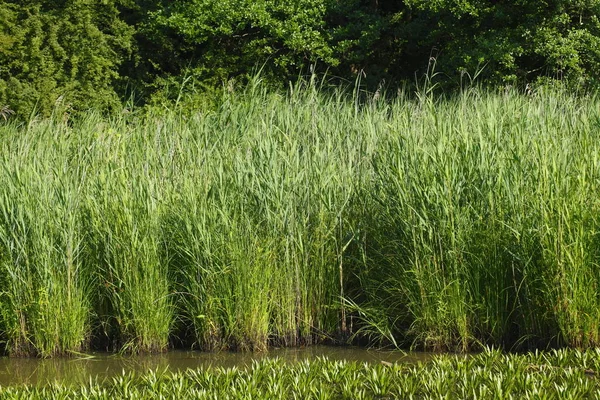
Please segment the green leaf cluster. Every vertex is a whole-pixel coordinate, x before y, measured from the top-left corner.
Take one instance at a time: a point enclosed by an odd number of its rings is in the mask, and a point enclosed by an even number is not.
[[[115,90],[116,82],[121,79],[118,68],[123,59],[131,54],[133,47],[133,29],[119,17],[118,0],[69,0],[57,1],[31,0],[23,1],[1,0],[0,5],[0,104],[5,105],[18,112],[30,112],[34,110],[43,114],[56,110],[78,109],[116,104],[118,100]]]
[[[56,109],[111,108],[133,93],[141,105],[152,99],[179,99],[185,83],[192,93],[220,87],[224,82],[245,81],[260,69],[262,78],[273,84],[282,85],[311,70],[326,71],[339,78],[353,80],[358,76],[366,77],[363,82],[375,86],[384,81],[391,83],[414,81],[431,70],[432,58],[436,59],[437,77],[448,87],[459,87],[465,79],[476,76],[493,85],[522,85],[540,80],[561,79],[576,85],[595,85],[600,77],[600,0],[288,0],[0,0],[0,109],[26,114],[34,110],[45,115]]]
[[[577,84],[597,82],[598,78],[598,63],[600,59],[600,25],[597,17],[600,11],[600,0],[544,0],[540,1],[520,0],[511,1],[507,0],[406,0],[405,4],[428,29],[422,38],[424,47],[433,49],[439,61],[438,66],[448,74],[473,73],[485,67],[484,76],[497,83],[522,83],[544,77],[566,79]]]
[[[297,0],[284,2],[277,0],[194,0],[168,2],[146,14],[145,22],[138,28],[145,41],[154,43],[149,55],[145,49],[141,49],[143,62],[151,64],[153,72],[150,77],[177,75],[184,71],[190,72],[204,80],[219,82],[232,77],[249,75],[259,66],[263,64],[263,73],[270,78],[284,80],[311,64],[320,62],[329,65],[337,65],[339,61],[335,57],[325,18],[327,14],[327,0]]]

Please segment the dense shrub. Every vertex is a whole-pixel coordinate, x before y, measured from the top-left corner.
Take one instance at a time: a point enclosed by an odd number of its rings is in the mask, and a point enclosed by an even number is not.
[[[597,15],[600,10],[600,2],[596,0],[549,0],[541,1],[469,0],[465,1],[447,0],[428,1],[422,0],[406,0],[406,4],[413,16],[408,20],[400,20],[395,26],[407,25],[409,33],[417,33],[423,50],[434,49],[434,54],[439,55],[439,67],[449,74],[459,74],[465,71],[472,74],[485,66],[484,76],[498,82],[509,83],[529,81],[542,76],[546,76],[560,79],[567,78],[577,84],[595,82],[598,78],[598,63],[600,59],[600,27]],[[427,29],[416,29],[425,25]]]
[[[413,81],[431,70],[432,57],[436,59],[437,79],[448,88],[455,88],[477,76],[492,85],[523,84],[546,79],[567,80],[575,86],[591,86],[598,80],[600,44],[599,0],[508,1],[504,0],[406,0],[401,2],[386,0],[353,0],[342,2],[330,0],[296,0],[288,2],[269,0],[195,0],[191,1],[137,0],[64,0],[56,2],[41,0],[0,0],[0,105],[26,115],[34,109],[45,115],[57,107],[78,109],[116,105],[118,99],[135,95],[141,105],[151,99],[159,102],[178,99],[183,92],[205,92],[226,83],[244,82],[260,68],[264,79],[280,87],[309,69],[329,70],[330,76],[352,80],[361,75],[362,82],[375,87],[385,81],[389,85]]]
[[[46,115],[58,106],[63,111],[93,107],[114,105],[118,100],[115,90],[115,84],[121,78],[117,72],[120,63],[132,50],[133,29],[120,19],[117,7],[118,0],[105,1],[75,0],[53,2],[36,0],[26,1],[16,1],[2,0],[0,4],[0,104],[21,113],[28,113],[34,110]]]

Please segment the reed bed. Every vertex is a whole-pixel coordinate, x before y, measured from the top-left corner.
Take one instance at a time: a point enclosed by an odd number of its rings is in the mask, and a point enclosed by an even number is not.
[[[50,356],[97,348],[126,351],[162,351],[174,343],[204,349],[264,350],[270,345],[291,346],[323,341],[357,340],[434,349],[468,350],[487,344],[511,347],[567,346],[586,347],[599,345],[600,175],[600,103],[594,96],[574,96],[558,89],[540,90],[535,96],[471,89],[450,98],[422,95],[412,100],[400,95],[391,100],[365,100],[340,91],[322,91],[314,83],[301,83],[282,95],[254,82],[241,92],[225,93],[216,108],[183,113],[176,110],[107,118],[91,112],[74,121],[34,120],[25,125],[5,123],[0,126],[0,335],[9,354]]]
[[[567,399],[598,398],[600,391],[600,355],[598,351],[559,351],[521,355],[506,355],[494,350],[487,350],[473,357],[438,356],[430,362],[417,364],[369,364],[323,359],[287,363],[279,359],[265,359],[240,368],[209,368],[172,373],[167,370],[149,372],[142,374],[127,373],[107,381],[91,380],[87,383],[76,385],[53,384],[42,386],[20,386],[0,388],[0,399],[63,399],[67,398],[88,399],[154,399],[378,399],[416,398],[421,399]]]

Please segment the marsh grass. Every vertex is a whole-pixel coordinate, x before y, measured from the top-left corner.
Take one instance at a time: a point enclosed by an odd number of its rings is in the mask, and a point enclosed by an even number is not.
[[[225,92],[217,107],[182,113],[172,110],[107,118],[91,113],[75,121],[33,120],[23,127],[9,121],[0,127],[0,333],[10,354],[56,355],[93,347],[130,351],[163,351],[174,338],[197,348],[263,350],[270,345],[295,345],[365,338],[377,343],[462,351],[488,344],[516,347],[559,345],[585,347],[599,344],[600,305],[598,296],[599,226],[599,150],[598,100],[592,96],[573,96],[555,87],[531,96],[473,88],[443,99],[426,90],[414,99],[381,95],[378,100],[342,90],[324,90],[317,81],[300,82],[284,94],[269,91],[258,79],[241,92]]]
[[[588,345],[597,341],[597,329],[592,327],[598,305],[596,292],[598,259],[591,247],[597,234],[598,130],[591,128],[584,103],[563,93],[551,91],[536,99],[513,95],[470,93],[445,101],[406,104],[408,111],[391,118],[387,148],[374,160],[381,189],[374,194],[378,204],[376,231],[389,233],[377,240],[375,259],[383,252],[382,279],[384,297],[396,297],[397,302],[386,301],[408,325],[416,344],[428,347],[465,349],[473,342],[550,344],[565,343],[573,346]]]
[[[121,122],[118,131],[111,127],[95,131],[92,163],[96,164],[93,173],[89,178],[86,208],[90,241],[89,246],[95,253],[95,272],[102,294],[97,298],[99,322],[110,335],[115,333],[121,349],[129,351],[161,351],[166,349],[174,318],[167,267],[163,247],[163,221],[166,203],[162,196],[169,189],[159,186],[166,180],[168,171],[162,168],[168,154],[161,153],[161,132],[148,132],[144,128],[136,129]]]
[[[89,333],[91,276],[84,266],[81,254],[85,234],[82,229],[81,212],[82,188],[75,179],[71,181],[70,176],[82,178],[89,166],[72,161],[70,152],[72,148],[52,145],[46,147],[35,141],[30,132],[23,132],[19,140],[3,142],[2,161],[4,178],[0,203],[1,217],[0,240],[3,248],[1,261],[2,279],[2,319],[9,350],[14,354],[38,354],[42,356],[61,354],[85,347]],[[62,127],[51,124],[48,128],[48,134],[58,141],[65,132]],[[51,156],[54,163],[45,163]]]

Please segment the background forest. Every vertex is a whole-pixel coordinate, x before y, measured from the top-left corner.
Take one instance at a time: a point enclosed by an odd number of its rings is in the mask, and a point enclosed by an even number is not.
[[[354,81],[361,71],[361,83],[375,89],[382,84],[392,88],[400,82],[413,83],[431,68],[432,56],[435,60],[438,84],[454,89],[474,78],[491,85],[524,87],[527,83],[556,78],[578,87],[594,85],[599,78],[600,46],[599,0],[295,0],[291,1],[261,0],[0,0],[0,106],[5,117],[14,111],[25,118],[33,112],[46,115],[58,107],[74,111],[92,108],[111,109],[127,100],[139,105],[177,99],[185,91],[202,92],[243,83],[260,68],[262,76],[270,85],[283,86],[312,69],[332,77]]]

